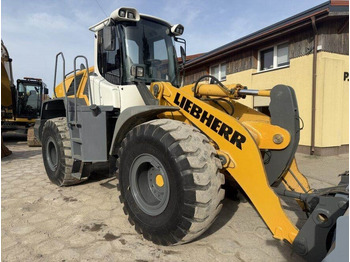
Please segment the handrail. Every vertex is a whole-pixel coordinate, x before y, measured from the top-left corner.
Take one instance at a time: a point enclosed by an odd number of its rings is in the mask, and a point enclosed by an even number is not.
[[[93,104],[92,99],[92,93],[90,85],[90,77],[89,73],[88,60],[85,56],[79,55],[74,58],[74,92],[75,96],[74,99],[75,106],[74,104],[75,114],[75,125],[77,125],[77,96],[76,71],[77,71],[76,66],[76,61],[78,58],[82,58],[85,60],[87,75],[87,81],[90,98],[89,97],[90,103],[91,106]]]
[[[67,94],[66,90],[65,79],[65,60],[64,56],[62,52],[60,52],[56,55],[55,66],[54,83],[53,89],[55,97],[57,98],[57,95],[55,89],[56,85],[57,67],[58,57],[60,56],[62,57],[63,65],[63,87],[65,98],[66,103],[66,107],[67,123],[69,123],[68,102]]]
[[[66,95],[66,90],[65,81],[64,81],[66,77],[65,74],[65,60],[64,56],[62,52],[60,52],[56,55],[55,66],[54,83],[53,88],[54,94],[57,99],[56,91],[55,90],[56,84],[57,68],[58,57],[61,55],[63,63],[63,82],[65,97]]]

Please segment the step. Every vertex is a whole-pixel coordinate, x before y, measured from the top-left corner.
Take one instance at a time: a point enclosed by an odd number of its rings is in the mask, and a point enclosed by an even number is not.
[[[82,140],[79,138],[71,138],[72,142],[73,142],[77,143],[82,144]]]
[[[80,180],[82,175],[82,174],[78,172],[76,173],[71,173],[71,177],[72,176],[77,179]]]
[[[81,128],[82,124],[81,126],[81,123],[77,122],[79,123],[75,124],[74,121],[69,121],[68,124],[69,125],[73,127]]]
[[[82,156],[80,155],[73,155],[72,158],[76,160],[82,160]]]

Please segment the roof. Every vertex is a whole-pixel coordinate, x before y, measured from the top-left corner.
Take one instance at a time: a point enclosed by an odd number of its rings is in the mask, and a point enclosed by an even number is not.
[[[306,25],[311,24],[311,17],[315,16],[316,21],[326,16],[333,15],[349,15],[349,0],[336,0],[338,1],[331,0],[300,13],[281,21],[257,31],[244,37],[238,39],[213,50],[208,52],[203,55],[189,61],[185,66],[186,69],[203,64],[211,60],[223,57],[232,52],[255,44],[260,41],[276,36],[277,33],[289,32],[290,30],[302,27]]]
[[[196,58],[205,54],[206,53],[197,53],[199,54],[187,55],[186,57],[186,61],[188,61]],[[182,62],[182,59],[183,58],[179,57],[177,58],[178,62]]]

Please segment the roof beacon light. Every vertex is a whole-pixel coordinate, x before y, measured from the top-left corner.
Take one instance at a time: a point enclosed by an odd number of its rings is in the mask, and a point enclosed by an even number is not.
[[[183,26],[180,24],[175,24],[177,25],[173,25],[171,28],[171,33],[176,36],[179,36],[183,34],[184,30],[184,26]]]
[[[136,22],[140,20],[140,16],[137,10],[133,8],[124,7],[120,7],[122,8],[117,9],[111,13],[110,18],[117,21],[132,21]]]

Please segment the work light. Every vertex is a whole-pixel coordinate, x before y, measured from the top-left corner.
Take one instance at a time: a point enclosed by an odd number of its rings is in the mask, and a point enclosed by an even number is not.
[[[130,72],[132,76],[139,77],[144,77],[144,68],[142,66],[138,66],[132,65],[130,71],[132,72]]]
[[[171,33],[176,36],[179,36],[183,34],[184,30],[184,26],[181,25],[181,24],[177,24],[171,27]]]
[[[117,9],[111,13],[110,18],[111,18],[117,21],[132,21],[136,22],[140,20],[140,16],[137,10],[133,8],[122,7],[122,8]]]

